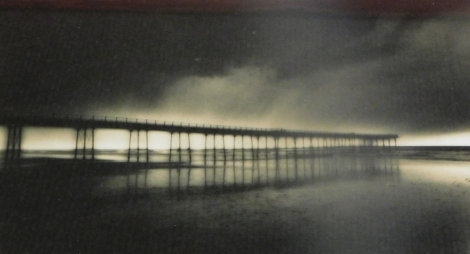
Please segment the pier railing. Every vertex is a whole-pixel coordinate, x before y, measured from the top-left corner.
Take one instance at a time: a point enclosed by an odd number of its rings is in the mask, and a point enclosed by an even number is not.
[[[149,130],[175,132],[228,135],[242,135],[292,137],[315,137],[357,139],[372,140],[397,139],[399,135],[389,134],[364,134],[350,133],[328,132],[293,130],[287,130],[279,128],[260,128],[242,127],[219,125],[199,124],[176,122],[172,122],[144,119],[120,117],[101,116],[91,115],[52,115],[48,116],[26,115],[0,115],[0,125],[10,126],[8,125],[39,127],[85,128],[104,128],[134,130]]]

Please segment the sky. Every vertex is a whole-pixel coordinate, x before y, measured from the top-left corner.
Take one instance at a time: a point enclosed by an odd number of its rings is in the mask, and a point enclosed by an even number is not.
[[[418,16],[441,13],[465,13],[468,6],[468,0],[448,0],[444,1],[424,0],[314,0],[209,0],[136,0],[131,1],[127,0],[96,0],[92,1],[82,0],[2,0],[0,7],[15,8],[69,9],[80,10],[115,10],[162,11],[191,12],[231,12],[235,11],[250,12],[259,11],[298,10],[310,12],[336,14],[386,15],[405,14]]]
[[[432,12],[422,15],[384,13],[371,15],[343,15],[314,12],[260,12],[252,13],[240,11],[209,12],[103,11],[24,9],[0,9],[0,107],[5,114],[71,114],[119,116],[168,121],[268,128],[366,133],[395,133],[401,136],[401,144],[415,145],[470,144],[470,85],[470,18],[466,15],[436,14]]]

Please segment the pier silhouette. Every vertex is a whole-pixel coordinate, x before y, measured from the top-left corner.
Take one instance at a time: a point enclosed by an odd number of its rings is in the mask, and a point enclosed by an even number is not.
[[[146,189],[152,186],[148,181],[150,171],[160,171],[158,176],[168,179],[165,184],[153,184],[154,187],[163,188],[172,192],[204,190],[228,191],[238,189],[247,189],[268,186],[286,186],[365,173],[370,174],[380,173],[393,174],[398,172],[397,162],[392,159],[398,136],[393,134],[366,134],[302,131],[279,129],[267,129],[214,125],[173,123],[128,118],[88,116],[0,116],[0,125],[7,126],[7,141],[4,157],[3,172],[13,171],[31,159],[22,158],[23,127],[50,127],[76,130],[75,147],[71,153],[71,159],[45,159],[50,167],[63,168],[65,162],[70,169],[72,163],[82,175],[86,172],[95,177],[111,172],[125,176],[125,188],[128,193],[137,193],[139,189]],[[114,152],[125,159],[121,162],[105,161],[96,157],[102,152],[95,148],[96,129],[110,130],[115,129],[128,131],[128,147],[126,151]],[[168,133],[171,138],[167,148],[156,151],[149,148],[149,132],[158,132]],[[191,146],[191,136],[196,134],[203,138],[204,147],[197,149]],[[36,159],[36,164],[42,160]]]

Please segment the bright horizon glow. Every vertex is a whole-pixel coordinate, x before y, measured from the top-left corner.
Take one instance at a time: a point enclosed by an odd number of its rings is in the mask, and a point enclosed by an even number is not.
[[[424,135],[404,135],[400,137],[397,142],[399,146],[470,146],[470,132],[460,132],[458,133],[432,134]]]
[[[27,150],[70,150],[75,149],[76,133],[73,129],[45,128],[24,128],[23,137],[22,149]],[[458,133],[435,134],[419,135],[405,134],[400,136],[397,141],[397,146],[470,146],[470,132],[460,132]],[[117,130],[97,129],[95,132],[95,149],[102,150],[119,150],[128,149],[129,136],[129,132],[125,130]],[[170,137],[169,133],[154,131],[149,132],[149,149],[154,150],[169,149]],[[191,134],[190,138],[191,144],[191,149],[204,149],[204,136],[201,134]],[[5,149],[6,143],[6,127],[0,127],[0,149]],[[141,131],[139,140],[140,148],[146,149],[145,131]],[[188,137],[186,133],[181,133],[181,140],[182,148],[187,150],[188,142]],[[227,149],[233,148],[233,137],[226,136],[224,141]],[[178,134],[173,134],[172,148],[177,149],[179,145]],[[137,148],[137,135],[135,130],[132,135],[132,149]],[[217,136],[216,145],[217,148],[223,148],[222,136]],[[212,148],[214,143],[213,136],[208,136],[207,145]],[[251,140],[245,137],[244,142],[248,149],[251,145]],[[241,138],[237,137],[236,144],[237,148],[241,146]],[[260,147],[265,147],[265,142],[263,137],[260,141]],[[257,147],[256,139],[253,147]],[[268,141],[270,147],[272,142]]]

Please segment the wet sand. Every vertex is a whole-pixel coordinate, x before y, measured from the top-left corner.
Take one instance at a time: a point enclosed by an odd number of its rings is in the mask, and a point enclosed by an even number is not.
[[[2,186],[0,253],[470,253],[470,162],[401,160],[400,165],[400,175],[347,179],[319,182],[308,185],[285,188],[268,187],[261,189],[223,194],[187,195],[177,200],[149,191],[147,195],[131,198],[121,195],[90,198],[63,191],[56,180],[38,181],[37,187],[30,187],[30,192],[18,194],[21,185],[9,183]],[[33,177],[27,186],[33,186],[35,181]],[[62,186],[68,186],[68,182],[63,180]],[[44,188],[44,184],[49,185],[50,189]]]

